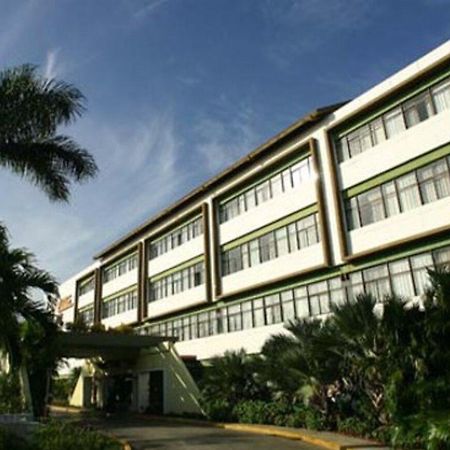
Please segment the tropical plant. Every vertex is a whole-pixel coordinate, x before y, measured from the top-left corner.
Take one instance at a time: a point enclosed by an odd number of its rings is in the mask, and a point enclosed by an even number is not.
[[[84,112],[84,97],[78,89],[67,83],[40,76],[33,65],[24,65],[0,72],[0,165],[27,179],[40,188],[54,201],[68,201],[71,182],[81,182],[94,176],[98,170],[93,158],[86,150],[82,148],[70,137],[57,133],[58,126],[69,125]]]
[[[9,239],[5,228],[0,226],[0,346],[5,351],[10,371],[18,371],[20,367],[27,363],[37,365],[39,352],[43,353],[43,357],[50,357],[50,342],[56,331],[57,327],[53,319],[53,312],[47,305],[37,302],[33,295],[40,291],[48,298],[51,305],[58,292],[57,284],[51,275],[37,267],[33,255],[25,250],[10,247]]]

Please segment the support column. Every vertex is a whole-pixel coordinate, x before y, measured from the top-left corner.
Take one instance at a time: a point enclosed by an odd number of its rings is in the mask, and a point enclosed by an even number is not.
[[[96,268],[94,274],[94,324],[100,324],[102,315],[102,287],[103,283],[102,280],[103,276],[103,272],[101,268]]]
[[[144,241],[138,243],[138,310],[137,319],[139,323],[143,321],[147,316],[148,283],[148,242]]]
[[[211,257],[210,232],[209,210],[209,206],[206,202],[202,204],[202,220],[203,224],[204,244],[204,254],[205,272],[205,276],[206,298],[207,302],[212,302],[212,279],[211,272],[212,274]]]
[[[222,294],[222,283],[220,267],[220,261],[221,255],[220,248],[219,227],[219,223],[217,215],[217,203],[215,199],[213,199],[212,202],[210,218],[210,243],[212,243],[212,246],[210,250],[212,271],[213,279],[214,291],[214,295],[216,299]]]

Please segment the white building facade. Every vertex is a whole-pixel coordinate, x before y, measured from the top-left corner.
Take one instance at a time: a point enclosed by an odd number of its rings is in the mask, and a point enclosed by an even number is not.
[[[87,324],[101,323],[107,327],[131,324],[139,333],[179,338],[175,348],[179,355],[205,360],[229,350],[243,349],[256,354],[270,335],[284,331],[284,323],[296,318],[319,316],[329,313],[330,306],[362,291],[371,292],[380,299],[391,292],[409,298],[424,294],[427,281],[427,268],[450,264],[450,45],[449,41],[348,103],[321,108],[304,117],[233,165],[95,256],[94,263],[61,286],[61,312],[64,323],[81,316]]]

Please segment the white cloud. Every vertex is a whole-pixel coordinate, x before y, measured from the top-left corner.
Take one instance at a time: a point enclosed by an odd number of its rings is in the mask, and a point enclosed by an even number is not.
[[[62,63],[58,60],[58,56],[60,52],[60,48],[55,48],[47,51],[46,59],[43,70],[43,73],[46,78],[55,78],[60,77],[64,73],[64,69]]]
[[[144,5],[140,7],[133,11],[132,15],[134,19],[139,20],[143,19],[147,17],[157,10],[158,8],[168,1],[169,0],[147,0]]]

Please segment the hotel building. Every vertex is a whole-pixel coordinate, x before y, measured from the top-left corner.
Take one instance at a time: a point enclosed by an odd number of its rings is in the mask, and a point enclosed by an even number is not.
[[[176,337],[175,350],[182,357],[194,357],[201,361],[243,347],[248,353],[257,353],[270,335],[284,331],[283,324],[297,317],[313,317],[329,314],[331,304],[338,304],[362,291],[373,293],[380,301],[385,294],[394,293],[408,298],[423,295],[427,282],[427,268],[450,264],[450,45],[449,41],[349,102],[320,108],[308,114],[207,182],[95,255],[93,264],[61,286],[61,312],[64,322],[70,322],[80,315],[89,324],[102,323],[108,328],[130,323],[139,334]]]

